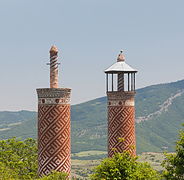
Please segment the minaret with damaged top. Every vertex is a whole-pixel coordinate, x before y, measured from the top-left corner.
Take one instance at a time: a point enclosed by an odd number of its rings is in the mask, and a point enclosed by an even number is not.
[[[122,50],[117,58],[117,62],[105,70],[106,76],[106,87],[108,102],[108,156],[111,157],[113,156],[115,152],[119,152],[128,151],[132,156],[136,156],[136,149],[135,126],[135,109],[134,105],[135,87],[135,74],[137,71],[125,63],[125,57]]]
[[[70,118],[70,99],[71,89],[67,88],[58,88],[58,50],[56,46],[52,46],[50,50],[50,88],[41,88],[37,89],[38,99],[38,165],[39,167],[38,172],[39,176],[47,175],[53,170],[61,172],[66,172],[70,176],[71,168],[71,153]]]

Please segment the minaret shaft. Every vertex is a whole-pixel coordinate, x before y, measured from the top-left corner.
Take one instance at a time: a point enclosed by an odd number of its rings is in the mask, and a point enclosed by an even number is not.
[[[44,88],[40,89],[37,89],[38,97],[38,162],[39,168],[38,170],[39,176],[48,175],[52,170],[63,172],[67,172],[70,176],[71,168],[71,155],[70,124],[70,97],[71,89],[63,88]]]
[[[108,119],[108,157],[112,157],[116,153],[121,153],[127,150],[132,156],[136,156],[136,146],[135,123],[135,107],[134,103],[135,89],[135,74],[138,70],[134,69],[125,62],[125,57],[121,50],[117,58],[117,62],[112,65],[107,69],[105,70],[107,81],[107,95],[108,103],[107,101]],[[112,75],[111,77],[110,85],[113,88],[109,88],[109,84],[108,75]],[[117,82],[117,89],[113,87]],[[114,79],[113,75],[117,75]]]
[[[39,176],[47,175],[53,171],[66,172],[70,177],[71,169],[71,138],[70,133],[71,135],[70,124],[70,99],[71,89],[67,88],[58,88],[58,64],[57,60],[58,56],[57,54],[58,52],[57,47],[53,46],[50,50],[50,88],[43,88],[37,89],[38,99],[38,172]]]
[[[134,100],[135,92],[129,92],[117,91],[115,92],[109,92],[107,93],[108,103],[108,156],[111,157],[113,156],[115,152],[119,152],[128,151],[131,155],[135,156],[136,154],[136,148],[135,127],[135,113]]]

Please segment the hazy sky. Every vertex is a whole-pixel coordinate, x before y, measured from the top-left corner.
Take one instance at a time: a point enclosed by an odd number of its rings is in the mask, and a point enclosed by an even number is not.
[[[105,77],[104,70],[116,61],[116,57],[121,49],[125,50],[126,62],[139,71],[137,75],[137,88],[144,87],[149,85],[179,80],[184,78],[184,0],[71,0],[0,0],[0,82],[1,86],[0,101],[0,110],[21,110],[19,109],[33,110],[37,110],[37,99],[36,88],[40,88],[49,87],[49,67],[45,64],[49,62],[49,48],[54,44],[59,48],[59,60],[61,64],[59,71],[60,79],[60,86],[72,88],[72,104],[74,104],[100,97],[105,95]]]

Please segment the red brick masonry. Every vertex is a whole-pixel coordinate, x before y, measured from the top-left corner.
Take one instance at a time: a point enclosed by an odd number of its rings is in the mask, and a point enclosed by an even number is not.
[[[136,154],[136,148],[135,127],[135,114],[134,101],[134,97],[135,93],[133,92],[110,92],[106,95],[108,95],[108,156],[111,157],[113,156],[114,152],[118,152],[129,151],[134,157]]]
[[[70,89],[50,88],[43,89],[37,89],[39,99],[38,110],[38,151],[39,149],[38,155],[39,169],[38,171],[40,176],[47,175],[53,170],[66,172],[70,174],[71,168],[71,157],[70,122],[70,106],[69,102],[70,96]]]

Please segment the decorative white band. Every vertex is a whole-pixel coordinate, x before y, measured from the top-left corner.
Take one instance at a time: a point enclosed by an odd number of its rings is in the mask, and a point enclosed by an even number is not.
[[[125,102],[125,106],[135,106],[135,102],[132,100],[126,100]]]
[[[58,104],[70,104],[70,98],[38,98],[38,104],[48,104],[46,105],[51,104],[49,105]]]
[[[108,106],[135,106],[135,104],[134,100],[128,100],[124,101],[118,100],[109,100],[108,102]]]

